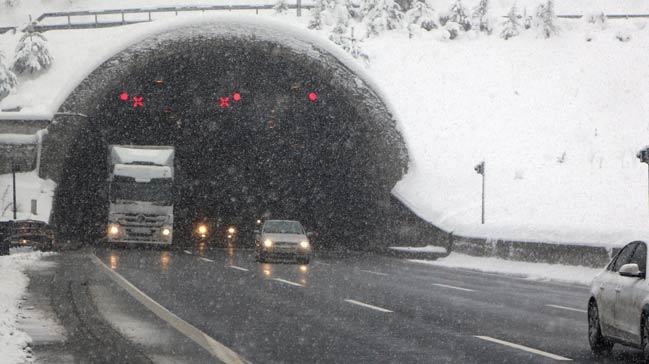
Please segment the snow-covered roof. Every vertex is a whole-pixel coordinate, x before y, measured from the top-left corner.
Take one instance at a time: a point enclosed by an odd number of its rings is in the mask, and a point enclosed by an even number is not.
[[[39,139],[38,135],[34,134],[10,134],[0,134],[0,144],[18,145],[29,144],[38,144]]]
[[[111,148],[111,159],[113,164],[119,163],[123,164],[127,164],[141,162],[145,162],[157,165],[164,166],[173,167],[174,147],[156,146],[121,146],[113,145]]]
[[[121,164],[116,164],[114,167],[114,175],[135,178],[135,182],[148,182],[154,178],[172,178],[172,171],[170,167],[166,166],[153,166],[143,165]]]

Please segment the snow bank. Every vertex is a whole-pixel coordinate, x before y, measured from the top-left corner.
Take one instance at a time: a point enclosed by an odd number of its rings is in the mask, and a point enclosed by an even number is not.
[[[409,260],[412,262],[437,266],[453,268],[459,268],[494,273],[499,273],[517,276],[532,280],[545,281],[558,281],[570,283],[575,283],[583,285],[589,285],[594,277],[601,272],[601,269],[592,268],[580,266],[571,266],[558,264],[536,263],[513,261],[490,257],[476,257],[453,252],[447,257],[441,258],[437,260]]]
[[[51,180],[46,180],[39,178],[35,170],[31,172],[17,173],[16,176],[18,215],[18,219],[31,219],[48,222],[51,210],[52,201],[56,184]],[[0,221],[13,220],[13,210],[12,206],[13,200],[13,195],[12,191],[13,185],[11,174],[0,174]],[[31,199],[37,200],[37,214],[31,214]]]
[[[440,246],[436,246],[428,245],[429,246],[419,247],[391,247],[389,248],[398,251],[406,252],[411,253],[438,253],[443,254],[447,253],[447,252],[446,248]]]
[[[3,363],[11,364],[14,363],[23,363],[31,361],[30,354],[25,349],[31,340],[27,334],[17,329],[17,317],[20,312],[19,303],[27,288],[28,284],[28,278],[24,272],[28,268],[45,255],[53,253],[30,252],[26,253],[13,254],[8,256],[0,256],[0,299],[0,355]]]

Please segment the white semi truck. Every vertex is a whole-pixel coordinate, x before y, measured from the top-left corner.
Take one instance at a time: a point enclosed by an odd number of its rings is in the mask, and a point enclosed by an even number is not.
[[[108,177],[109,191],[109,208],[107,230],[107,243],[145,244],[171,245],[173,234],[173,213],[174,147],[170,146],[154,146],[110,145],[108,155],[109,173]]]

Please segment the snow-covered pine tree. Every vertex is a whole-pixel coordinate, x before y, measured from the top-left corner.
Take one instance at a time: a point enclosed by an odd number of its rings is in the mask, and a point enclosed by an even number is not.
[[[533,17],[527,14],[527,9],[528,8],[524,7],[523,12],[522,19],[523,17],[523,26],[525,29],[529,29],[531,28],[533,24]]]
[[[341,46],[343,46],[348,39],[347,35],[348,29],[347,23],[343,22],[337,22],[335,26],[333,27],[329,36],[329,39],[333,42]]]
[[[53,58],[50,54],[47,45],[47,39],[40,33],[29,27],[26,32],[21,38],[16,48],[13,66],[13,70],[19,74],[28,73],[33,73],[48,69],[53,62]]]
[[[333,0],[331,6],[330,14],[333,18],[335,23],[343,22],[347,25],[349,25],[349,21],[351,17],[349,9],[347,7],[345,0]]]
[[[288,4],[286,0],[276,0],[275,5],[274,3],[273,8],[276,14],[282,14],[288,11]]]
[[[556,23],[556,16],[554,12],[554,7],[553,0],[547,0],[547,2],[540,4],[537,10],[536,17],[536,25],[540,30],[542,37],[548,38],[557,33]]]
[[[368,11],[363,20],[365,22],[367,31],[367,36],[375,36],[386,30],[392,30],[400,28],[402,25],[404,15],[399,5],[393,0],[367,0],[369,1],[373,1],[374,6]]]
[[[1,100],[8,96],[12,89],[16,87],[18,82],[16,77],[14,73],[7,67],[4,61],[4,55],[0,52],[0,100]]]
[[[311,18],[308,24],[308,29],[321,29],[323,20],[323,14],[326,10],[326,4],[324,0],[314,0],[314,7],[310,10]]]
[[[461,0],[456,0],[453,4],[449,10],[448,15],[447,21],[459,24],[465,32],[471,29],[471,23],[469,18],[467,15],[467,11]]]
[[[480,0],[479,4],[474,8],[472,15],[472,28],[488,34],[491,34],[493,30],[488,14],[488,7],[489,5],[488,0]]]
[[[435,29],[439,27],[439,17],[438,15],[429,2],[429,0],[418,0],[413,4],[412,8],[405,13],[405,17],[406,21],[409,25],[413,24],[428,31]]]
[[[508,14],[507,18],[503,24],[503,28],[500,35],[503,39],[507,40],[508,39],[516,36],[520,34],[520,23],[519,21],[516,4],[514,4]]]

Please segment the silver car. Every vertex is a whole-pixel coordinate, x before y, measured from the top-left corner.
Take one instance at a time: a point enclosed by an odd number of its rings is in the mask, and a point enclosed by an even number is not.
[[[266,220],[260,231],[256,231],[256,243],[257,261],[264,262],[270,259],[279,259],[292,258],[303,264],[308,264],[310,260],[312,252],[311,244],[303,227],[298,221],[286,220]]]
[[[591,295],[588,306],[589,341],[592,351],[596,354],[602,354],[609,353],[615,343],[636,347],[642,349],[645,361],[649,363],[649,283],[646,278],[647,258],[647,243],[640,241],[635,241],[625,246],[608,265],[605,270],[596,276],[591,285]]]

